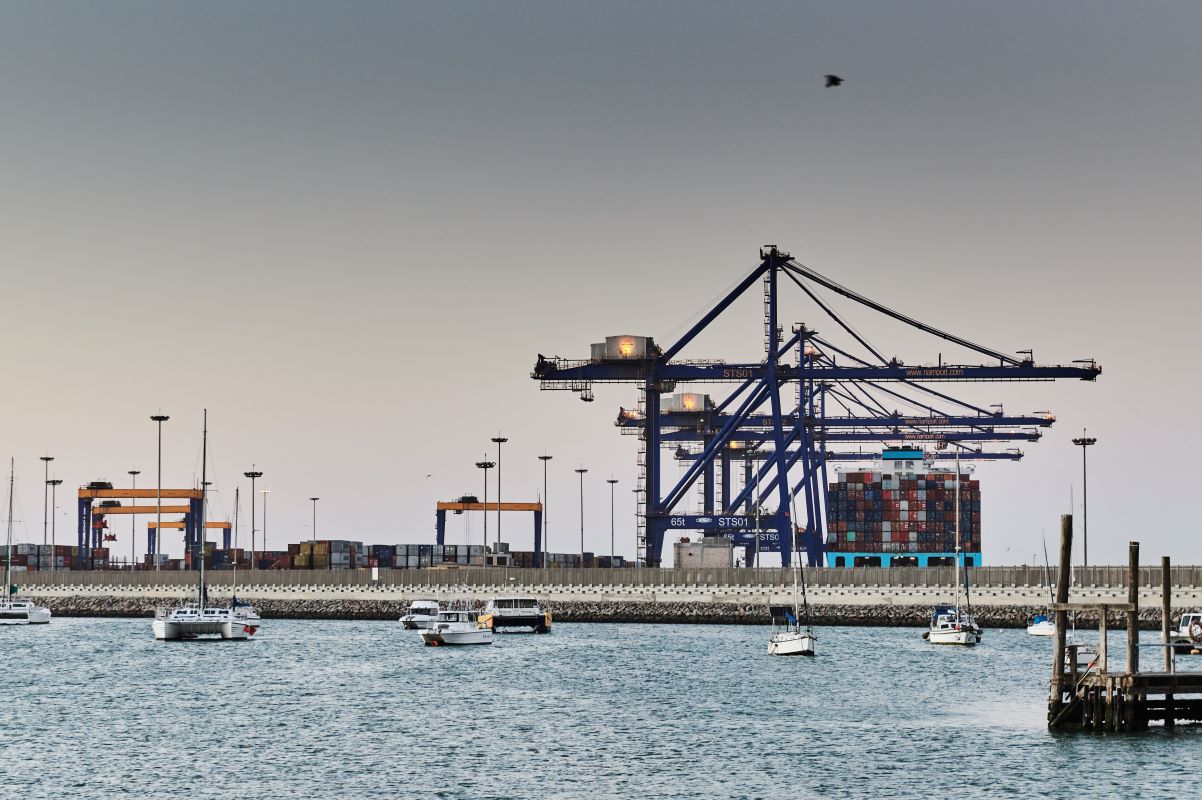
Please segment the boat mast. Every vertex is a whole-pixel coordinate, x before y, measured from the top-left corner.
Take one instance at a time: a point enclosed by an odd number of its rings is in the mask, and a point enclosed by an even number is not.
[[[960,557],[960,496],[961,492],[960,475],[960,455],[958,447],[955,453],[955,465],[956,469],[955,490],[955,582],[957,587],[956,592],[958,594],[959,585]]]
[[[236,486],[235,489],[234,530],[234,549],[236,554],[238,543],[239,502],[239,491],[240,487]],[[235,557],[233,561],[232,572],[232,581],[231,598],[236,600],[236,584],[237,558]]]
[[[202,495],[200,509],[200,517],[198,527],[199,554],[200,564],[198,590],[199,605],[202,615],[206,604],[205,591],[205,552],[206,548],[205,509],[207,494],[207,409],[203,410],[202,449],[202,466],[201,485]]]
[[[6,557],[3,602],[8,602],[11,594],[12,541],[12,518],[14,471],[14,459],[10,455],[10,482],[8,502],[8,509],[6,531]]]

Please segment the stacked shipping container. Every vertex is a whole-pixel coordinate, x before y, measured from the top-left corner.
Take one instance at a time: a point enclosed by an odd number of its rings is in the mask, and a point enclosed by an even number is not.
[[[895,472],[865,471],[840,473],[838,482],[829,484],[827,498],[828,537],[827,550],[836,553],[921,553],[955,554],[955,522],[956,474],[944,472]],[[960,477],[960,552],[980,553],[981,548],[981,506],[979,481],[964,473]]]

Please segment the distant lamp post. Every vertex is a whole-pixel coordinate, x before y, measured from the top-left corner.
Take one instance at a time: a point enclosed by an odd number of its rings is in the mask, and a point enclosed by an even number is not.
[[[311,569],[315,569],[316,545],[316,504],[320,498],[315,496],[309,498],[312,504],[312,515],[311,540],[312,544],[309,563]],[[253,527],[253,518],[252,520],[252,529]]]
[[[495,462],[483,460],[474,464],[484,471],[483,515],[483,527],[482,540],[485,552],[485,565],[487,565],[487,492],[488,485],[487,471],[495,466]]]
[[[498,456],[496,461],[497,473],[497,501],[498,505],[497,514],[497,532],[498,554],[501,540],[501,445],[509,440],[499,435],[490,440],[496,444]]]
[[[56,544],[56,513],[51,517],[51,557],[52,569],[57,569],[57,557],[54,552]],[[51,507],[57,513],[56,496],[56,492],[57,486],[63,483],[63,479],[51,479],[47,481],[51,488]]]
[[[133,569],[136,558],[136,514],[131,514],[131,570]],[[128,473],[131,477],[131,491],[136,494],[136,483],[137,477],[141,472],[138,470],[129,470]]]
[[[158,556],[161,547],[162,525],[161,517],[162,497],[161,493],[162,489],[161,457],[162,453],[162,423],[170,419],[167,415],[158,414],[150,416],[151,420],[157,423],[158,433],[157,474],[156,507],[156,523],[153,552],[154,567],[156,571],[160,570],[160,560]]]
[[[615,529],[614,516],[614,488],[619,481],[616,479],[612,478],[607,480],[607,482],[610,486],[611,490],[611,568],[613,565],[613,560],[615,555],[614,534]]]
[[[537,457],[543,462],[544,472],[543,515],[543,535],[542,539],[543,543],[541,566],[547,569],[547,557],[549,553],[548,532],[548,501],[547,496],[548,490],[547,473],[548,463],[553,457],[545,454]]]
[[[255,560],[256,540],[255,536],[256,532],[255,495],[255,480],[263,475],[262,471],[257,471],[252,463],[252,470],[244,473],[244,476],[251,480],[251,504],[252,502],[251,515],[252,528],[251,535],[251,570],[255,569],[256,565]]]
[[[1072,440],[1073,444],[1082,448],[1083,468],[1083,566],[1088,567],[1088,516],[1087,493],[1087,448],[1097,443],[1097,439],[1086,435],[1087,431],[1083,428],[1083,436]]]
[[[580,477],[580,543],[581,567],[584,568],[584,523],[583,500],[583,478],[589,469],[581,467],[574,470]]]
[[[43,546],[48,544],[47,534],[48,532],[48,518],[49,510],[48,499],[49,477],[48,470],[50,462],[54,460],[54,457],[48,456],[43,456],[39,458],[44,462],[44,502],[43,525]]]
[[[267,542],[267,502],[270,489],[259,490],[263,498],[263,504],[262,519],[263,523],[261,543],[261,551],[268,551]]]

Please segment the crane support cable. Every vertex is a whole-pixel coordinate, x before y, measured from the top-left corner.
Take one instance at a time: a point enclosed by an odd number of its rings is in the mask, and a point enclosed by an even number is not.
[[[887,307],[869,298],[843,286],[808,267],[795,261],[791,261],[783,266],[787,270],[795,272],[800,276],[807,277],[835,292],[924,332],[937,336],[946,340],[1000,360],[1013,366],[1019,366],[1021,362],[1013,357],[962,338],[924,323]]]
[[[866,349],[875,356],[882,365],[889,361],[881,354],[849,325],[845,322],[795,275],[791,272],[784,273],[815,302],[828,316],[861,344]]]

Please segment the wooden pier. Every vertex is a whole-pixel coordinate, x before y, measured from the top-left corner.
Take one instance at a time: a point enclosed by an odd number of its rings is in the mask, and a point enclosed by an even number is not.
[[[1202,722],[1202,672],[1176,672],[1174,648],[1171,638],[1171,598],[1168,557],[1162,558],[1162,625],[1163,671],[1140,672],[1140,647],[1138,639],[1138,604],[1139,542],[1129,544],[1128,602],[1121,604],[1068,603],[1071,569],[1072,515],[1062,515],[1059,564],[1054,611],[1056,628],[1048,719],[1051,730],[1127,732],[1144,730],[1153,719],[1170,727],[1179,722]],[[1113,613],[1126,614],[1126,669],[1120,673],[1110,673],[1108,661],[1109,637],[1106,623]],[[1099,619],[1099,638],[1097,648],[1067,642],[1068,614],[1077,611],[1095,612]]]

